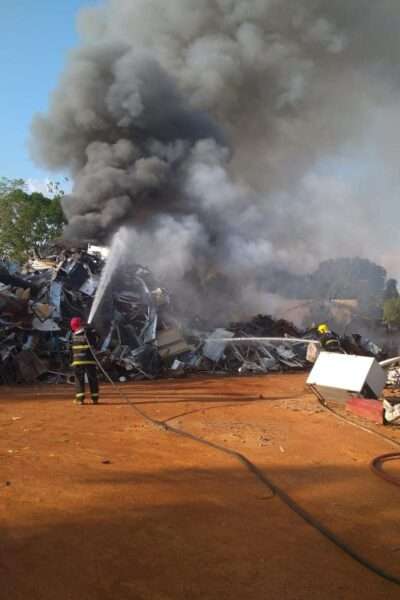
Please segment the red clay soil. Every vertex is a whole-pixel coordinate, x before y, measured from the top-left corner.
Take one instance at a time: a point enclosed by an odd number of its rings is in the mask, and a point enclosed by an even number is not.
[[[295,600],[399,599],[400,589],[358,564],[290,510],[233,457],[149,425],[108,386],[103,386],[102,405],[74,406],[71,401],[73,389],[65,385],[26,388],[0,388],[0,567],[1,597],[8,600],[261,600],[270,599]],[[400,489],[377,478],[368,467],[374,456],[394,450],[387,442],[340,421],[324,411],[306,389],[304,374],[236,379],[193,379],[124,385],[121,389],[151,416],[226,447],[239,450],[298,503],[368,559],[400,578]],[[376,430],[400,440],[400,431],[376,426]]]

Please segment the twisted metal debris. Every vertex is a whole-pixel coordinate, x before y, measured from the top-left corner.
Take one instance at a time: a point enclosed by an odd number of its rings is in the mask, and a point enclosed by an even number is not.
[[[200,320],[184,318],[178,312],[174,297],[156,281],[150,270],[137,264],[122,265],[113,276],[111,283],[97,311],[94,323],[101,341],[98,351],[98,358],[115,380],[146,379],[200,372],[239,374],[255,374],[307,368],[313,359],[308,349],[309,342],[317,339],[314,331],[302,332],[290,322],[260,315],[247,322],[233,323],[212,331]],[[105,258],[100,249],[88,246],[73,248],[57,248],[45,258],[36,258],[19,270],[17,265],[0,263],[0,383],[64,382],[71,380],[69,321],[73,315],[88,319],[105,264]],[[358,347],[360,353],[369,352],[371,348]],[[381,349],[372,347],[377,353]]]

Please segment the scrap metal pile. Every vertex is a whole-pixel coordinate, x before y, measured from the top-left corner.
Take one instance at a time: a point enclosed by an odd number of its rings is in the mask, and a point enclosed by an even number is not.
[[[306,368],[310,364],[307,360],[307,344],[301,342],[288,344],[284,338],[303,338],[301,332],[289,322],[260,315],[249,322],[233,323],[226,328],[209,332],[200,319],[178,319],[174,301],[169,292],[159,285],[147,268],[133,264],[121,266],[116,272],[94,321],[100,340],[96,356],[114,380],[140,379],[182,375],[191,372],[234,373],[245,374]],[[89,249],[65,249],[45,258],[30,261],[19,274],[16,266],[0,262],[0,384],[29,383],[36,381],[64,382],[71,380],[70,353],[71,334],[69,324],[71,317],[80,316],[87,320],[106,260],[101,255]],[[280,338],[280,341],[258,341],[253,338]],[[306,336],[313,338],[312,332]]]
[[[31,261],[25,266],[23,273],[16,273],[17,265],[0,263],[0,383],[24,382],[29,383],[42,378],[58,381],[66,378],[70,372],[70,354],[69,350],[71,333],[68,324],[71,317],[77,315],[84,316],[90,308],[101,270],[104,263],[100,258],[83,251],[69,251],[65,250],[58,254]]]

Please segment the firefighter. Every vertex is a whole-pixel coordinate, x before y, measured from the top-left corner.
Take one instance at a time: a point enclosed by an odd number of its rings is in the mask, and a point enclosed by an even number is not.
[[[331,330],[327,324],[320,324],[317,328],[317,330],[321,344],[322,349],[329,352],[342,352],[339,336]]]
[[[70,325],[73,333],[72,340],[72,365],[74,369],[76,390],[75,403],[83,405],[85,400],[85,375],[87,375],[92,400],[94,405],[99,403],[99,388],[97,375],[96,362],[92,350],[95,346],[97,341],[94,330],[86,326],[80,317],[75,317],[71,319]]]

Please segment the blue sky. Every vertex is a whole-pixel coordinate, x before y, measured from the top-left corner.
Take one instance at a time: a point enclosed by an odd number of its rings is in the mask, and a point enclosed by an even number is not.
[[[36,167],[30,159],[27,144],[31,119],[34,113],[46,110],[50,93],[55,86],[66,59],[68,51],[77,44],[76,17],[80,7],[98,3],[94,0],[1,0],[0,64],[1,72],[0,113],[1,119],[0,175],[12,178],[20,177],[25,178],[44,179],[51,174]]]

